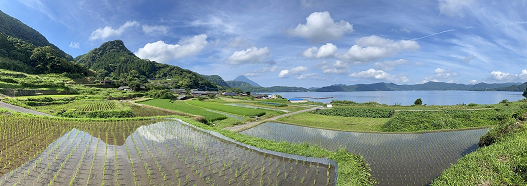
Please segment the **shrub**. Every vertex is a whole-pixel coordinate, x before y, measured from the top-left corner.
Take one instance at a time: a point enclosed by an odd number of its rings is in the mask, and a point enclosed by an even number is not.
[[[505,121],[501,124],[497,126],[492,129],[486,134],[480,138],[480,140],[478,144],[480,147],[484,146],[488,146],[502,139],[506,136],[523,131],[525,130],[524,125],[519,122],[514,121],[516,120],[511,119],[506,121]]]
[[[414,105],[422,105],[422,100],[423,99],[419,98],[414,101]]]

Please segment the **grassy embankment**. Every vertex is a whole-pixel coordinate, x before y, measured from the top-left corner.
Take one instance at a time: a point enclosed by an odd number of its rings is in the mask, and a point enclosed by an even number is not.
[[[457,130],[471,128],[489,127],[497,125],[511,117],[515,113],[520,112],[527,108],[523,102],[509,102],[492,105],[481,105],[476,107],[463,105],[451,106],[432,106],[433,110],[427,110],[427,107],[420,106],[418,111],[413,111],[412,107],[392,106],[373,106],[369,105],[365,106],[340,106],[330,109],[308,113],[304,113],[278,119],[278,121],[286,123],[310,127],[321,128],[333,130],[367,132],[421,132],[443,130]],[[375,115],[364,115],[375,110],[381,111],[386,110],[395,110],[400,109],[391,116],[385,115],[382,117]],[[331,111],[331,113],[326,112]]]
[[[443,172],[442,175],[435,179],[432,185],[527,185],[527,131],[525,131],[525,113],[513,115],[514,117],[493,128],[484,136],[480,139],[480,148],[476,151],[467,155],[459,160],[452,166]]]

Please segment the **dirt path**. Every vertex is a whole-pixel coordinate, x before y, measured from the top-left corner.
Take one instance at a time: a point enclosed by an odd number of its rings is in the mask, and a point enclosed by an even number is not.
[[[52,116],[52,115],[40,112],[33,110],[32,110],[17,106],[6,103],[0,101],[0,107],[7,109],[8,109],[19,112],[32,114],[46,116]]]
[[[286,117],[292,115],[305,112],[313,111],[317,109],[326,109],[323,107],[315,107],[311,108],[289,113],[277,116],[263,120],[249,123],[241,125],[237,125],[232,127],[228,127],[224,128],[224,129],[236,132],[242,131],[265,122],[273,121],[277,119],[282,117]]]

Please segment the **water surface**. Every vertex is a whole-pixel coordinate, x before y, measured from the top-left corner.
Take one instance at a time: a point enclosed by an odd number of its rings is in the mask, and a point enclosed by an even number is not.
[[[512,101],[516,101],[524,98],[521,92],[489,91],[361,91],[357,92],[278,92],[274,93],[282,96],[286,98],[305,97],[309,100],[327,103],[331,102],[331,100],[349,100],[361,103],[364,102],[374,101],[379,103],[391,105],[397,104],[406,105],[412,105],[417,98],[421,98],[423,100],[423,104],[432,105],[453,105],[465,103],[466,104],[472,103],[481,104],[495,104],[505,99]],[[317,98],[326,98],[324,99],[315,99]]]
[[[343,148],[354,154],[362,155],[370,166],[372,170],[372,175],[376,178],[380,185],[426,185],[441,174],[442,171],[448,168],[460,158],[465,155],[476,150],[479,138],[486,133],[489,129],[481,129],[460,131],[414,134],[392,134],[345,132],[320,129],[277,123],[268,122],[242,132],[242,134],[279,141],[286,141],[296,143],[304,143],[314,144],[325,149],[333,151]]]

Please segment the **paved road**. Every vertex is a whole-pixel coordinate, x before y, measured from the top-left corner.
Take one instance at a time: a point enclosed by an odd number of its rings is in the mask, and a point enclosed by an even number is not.
[[[224,129],[236,132],[242,131],[246,129],[260,124],[266,122],[272,121],[282,117],[286,117],[292,115],[300,113],[312,111],[318,109],[324,109],[324,107],[315,107],[311,108],[289,113],[277,116],[260,121],[258,121],[241,125],[237,125],[232,127],[228,127],[224,128]]]
[[[9,109],[15,111],[24,113],[28,113],[38,115],[49,116],[53,116],[45,113],[44,113],[33,110],[32,110],[17,106],[6,103],[0,101],[0,107],[7,109]]]

